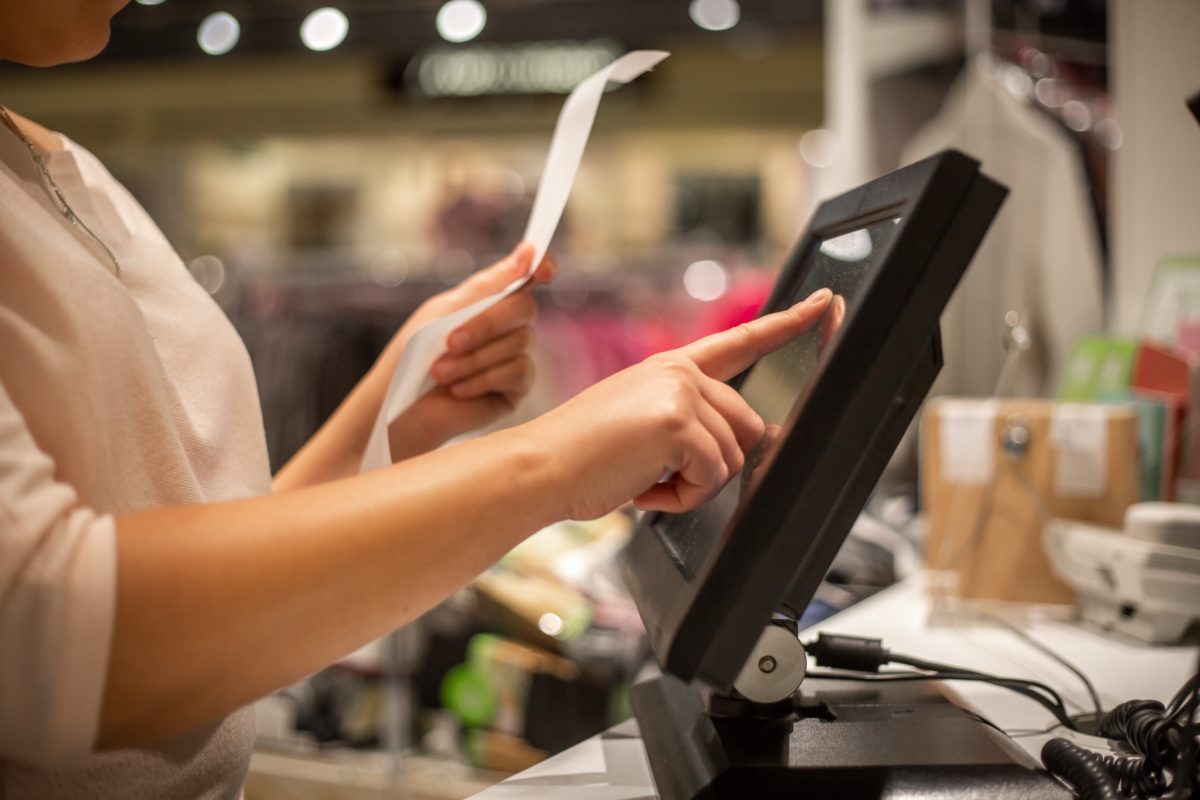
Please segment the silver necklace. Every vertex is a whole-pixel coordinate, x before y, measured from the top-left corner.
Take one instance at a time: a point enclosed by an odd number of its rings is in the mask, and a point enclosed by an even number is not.
[[[114,266],[116,277],[121,278],[121,265],[113,250],[76,214],[52,176],[45,162],[45,157],[14,121],[5,107],[0,104],[0,116],[6,125],[19,140],[23,142],[36,166],[43,181],[43,186],[47,191],[59,212],[70,225],[83,231],[103,250]]]

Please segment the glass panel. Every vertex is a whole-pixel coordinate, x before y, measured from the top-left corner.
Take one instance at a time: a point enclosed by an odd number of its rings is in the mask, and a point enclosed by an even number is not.
[[[878,265],[878,255],[883,251],[901,219],[887,218],[822,241],[809,254],[810,263],[805,267],[805,277],[789,302],[796,303],[821,288],[830,288],[835,296],[826,312],[811,329],[789,344],[760,360],[751,370],[741,388],[742,394],[768,425],[767,435],[749,456],[746,468],[710,502],[687,514],[664,516],[657,527],[661,539],[686,577],[693,578],[713,551],[719,536],[756,479],[756,468],[763,463],[782,436],[779,427],[787,420],[798,397],[806,392],[814,374],[838,340],[837,334],[847,314],[854,310],[863,290]]]

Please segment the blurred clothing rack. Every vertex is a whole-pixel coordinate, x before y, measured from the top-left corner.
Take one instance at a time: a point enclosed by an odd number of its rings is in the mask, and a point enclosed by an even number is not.
[[[1106,65],[1094,57],[1087,63],[1080,63],[1072,57],[1063,57],[1041,48],[1048,38],[999,33],[990,55],[996,61],[985,72],[1001,82],[1008,91],[1051,120],[1078,148],[1087,177],[1102,257],[1101,267],[1106,295],[1110,271],[1108,220],[1108,204],[1110,173],[1110,153],[1121,146],[1122,135],[1108,90]],[[1103,46],[1081,43],[1081,47],[1094,48]]]

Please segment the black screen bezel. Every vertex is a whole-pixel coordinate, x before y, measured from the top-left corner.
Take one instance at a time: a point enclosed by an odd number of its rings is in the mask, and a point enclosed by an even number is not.
[[[979,163],[957,151],[946,151],[826,201],[819,207],[784,268],[763,312],[783,308],[805,277],[806,258],[819,241],[895,215],[901,223],[878,257],[881,261],[840,330],[838,342],[792,410],[780,446],[763,470],[753,493],[720,533],[718,553],[692,581],[686,580],[653,527],[670,523],[673,515],[649,514],[642,518],[620,562],[642,617],[652,646],[665,670],[684,680],[700,680],[718,690],[728,690],[771,614],[788,600],[807,602],[848,530],[844,506],[854,502],[844,490],[848,481],[876,481],[879,475],[858,469],[859,455],[874,445],[872,420],[882,416],[937,332],[938,318],[1002,200],[1003,188],[978,174]],[[794,535],[801,523],[811,536]],[[730,383],[740,387],[744,374]]]

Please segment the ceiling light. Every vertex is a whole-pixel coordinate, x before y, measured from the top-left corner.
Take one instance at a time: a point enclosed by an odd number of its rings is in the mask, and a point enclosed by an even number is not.
[[[240,25],[234,16],[226,12],[216,12],[206,17],[200,24],[197,36],[198,44],[203,51],[211,55],[222,55],[233,49],[240,37]]]
[[[146,6],[154,6],[162,4],[165,0],[135,0],[138,4]]]
[[[740,8],[737,0],[692,0],[689,9],[689,13],[694,23],[704,29],[712,31],[720,31],[727,30],[737,25],[740,18]]]
[[[437,15],[436,24],[439,35],[445,40],[456,43],[465,42],[475,38],[483,29],[486,23],[487,15],[485,8],[478,0],[449,0],[440,9]]]
[[[349,25],[346,15],[338,8],[326,7],[315,10],[306,17],[301,26],[300,33],[301,39],[305,46],[314,51],[327,51],[335,48],[343,42],[347,34]]]

